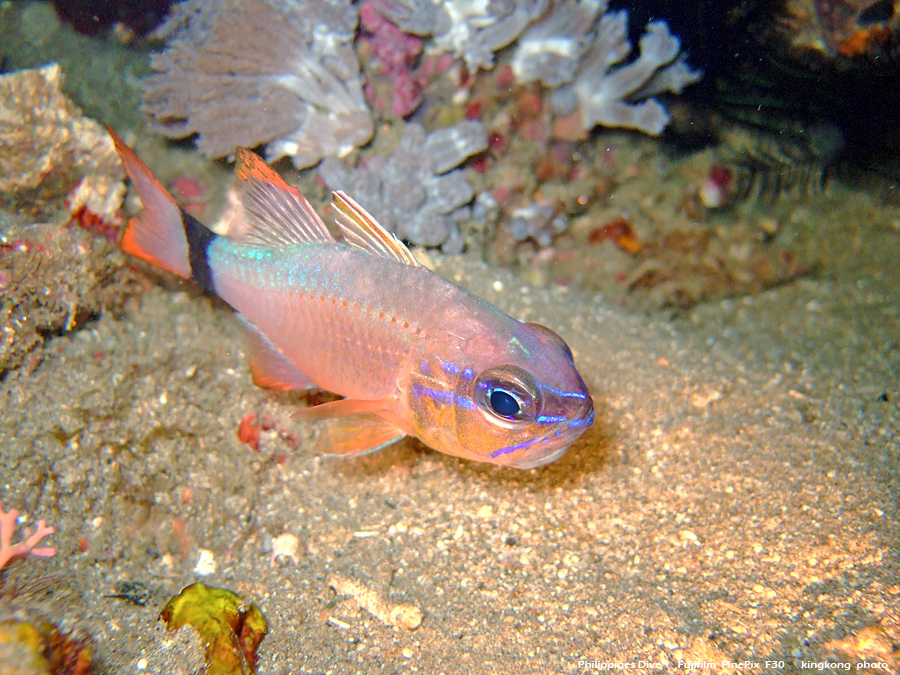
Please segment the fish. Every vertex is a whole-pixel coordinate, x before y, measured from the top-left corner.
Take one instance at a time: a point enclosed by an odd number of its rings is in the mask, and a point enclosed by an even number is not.
[[[124,226],[118,244],[123,251],[191,281],[231,305],[244,338],[254,384],[274,390],[326,390],[344,398],[298,410],[293,417],[319,424],[317,447],[332,455],[353,456],[373,452],[410,435],[436,451],[466,459],[522,469],[539,467],[557,459],[594,423],[593,401],[575,365],[572,351],[557,333],[540,324],[521,322],[426,268],[405,245],[341,190],[332,194],[336,225],[344,241],[337,241],[303,195],[249,149],[236,149],[237,205],[229,232],[219,236],[183,210],[133,151],[110,129],[114,144],[144,208]]]

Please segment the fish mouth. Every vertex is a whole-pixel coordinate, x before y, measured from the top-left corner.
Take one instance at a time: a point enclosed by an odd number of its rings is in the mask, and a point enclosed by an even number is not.
[[[553,462],[560,458],[583,433],[594,424],[595,413],[592,402],[579,417],[572,419],[565,423],[563,434],[558,438],[565,439],[563,443],[548,453],[529,457],[522,457],[508,466],[524,470],[540,467]]]
[[[515,468],[525,470],[540,467],[553,462],[563,455],[571,445],[571,443],[558,448],[548,455],[544,455],[527,459],[526,458],[509,465]]]

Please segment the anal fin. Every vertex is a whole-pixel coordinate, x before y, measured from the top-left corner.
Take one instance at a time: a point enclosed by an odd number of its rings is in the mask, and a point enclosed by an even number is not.
[[[274,343],[251,322],[238,313],[236,317],[248,349],[250,366],[252,371],[254,384],[263,388],[278,389],[287,391],[292,390],[316,388],[316,384],[291,361]]]
[[[406,435],[403,431],[376,415],[369,413],[325,420],[318,424],[319,432],[317,443],[317,449],[324,454],[348,457],[352,457],[375,452],[401,439]]]
[[[385,408],[385,401],[375,401],[343,399],[296,411],[291,417],[307,421],[315,421],[319,430],[317,445],[318,449],[325,454],[350,457],[374,452],[403,438],[407,434],[395,425],[378,415],[377,410]]]

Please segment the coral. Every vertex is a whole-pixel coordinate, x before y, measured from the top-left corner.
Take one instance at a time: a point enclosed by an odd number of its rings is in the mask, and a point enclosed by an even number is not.
[[[188,0],[173,7],[172,15],[156,34],[167,39],[167,47],[150,60],[154,72],[145,81],[144,108],[153,119],[155,129],[175,138],[198,134],[197,146],[210,157],[228,157],[238,145],[252,147],[266,143],[269,161],[288,155],[298,168],[313,166],[326,156],[343,156],[372,138],[373,123],[363,95],[359,61],[352,47],[358,18],[356,8],[347,0],[305,2],[298,0]]]
[[[62,72],[58,64],[50,64],[40,69],[20,71],[0,76],[0,204],[10,205],[36,217],[67,205],[71,212],[84,208],[103,219],[114,220],[125,192],[124,173],[109,135],[96,121],[82,116],[80,111],[61,91]]]
[[[594,0],[561,0],[554,3],[546,14],[528,27],[518,40],[511,66],[517,82],[526,83],[540,80],[546,87],[554,88],[573,80],[581,58],[590,43],[591,37],[589,33],[594,28],[597,17],[605,11],[606,2]]]
[[[472,69],[493,67],[493,53],[512,43],[532,20],[540,16],[546,9],[549,0],[494,0],[490,2],[472,2],[468,0],[447,0],[443,3],[430,0],[381,0],[382,11],[403,30],[416,35],[433,36],[433,50],[437,52],[449,52],[464,59],[468,67]]]
[[[613,68],[631,53],[632,47],[627,38],[627,13],[623,11],[605,13],[605,2],[601,2],[599,23],[581,59],[572,81],[563,85],[554,92],[552,99],[556,113],[565,116],[579,110],[583,127],[586,131],[597,125],[635,129],[651,135],[659,135],[670,120],[665,108],[651,96],[664,92],[680,93],[684,87],[698,80],[702,74],[689,68],[680,52],[680,41],[670,33],[662,20],[649,23],[641,40],[639,56],[629,63]],[[544,78],[533,48],[528,59],[520,51],[515,60],[519,71],[540,79]],[[562,3],[554,9],[574,7],[581,13],[580,4],[571,1]],[[564,25],[560,19],[555,22]]]
[[[368,51],[377,63],[381,75],[388,77],[391,83],[390,110],[393,116],[404,117],[412,113],[422,101],[422,87],[412,68],[422,50],[422,38],[403,32],[380,12],[377,3],[368,0],[360,5],[361,34],[359,40],[360,49]],[[367,97],[371,101],[376,98],[371,74],[365,88]]]
[[[11,543],[19,511],[12,509],[5,513],[0,505],[0,569],[7,565],[12,559],[29,555],[40,557],[49,557],[55,555],[57,549],[50,547],[36,547],[41,539],[55,532],[54,528],[46,526],[44,519],[39,521],[34,532],[30,534],[26,529],[25,538],[15,546]]]
[[[20,365],[35,366],[40,356],[32,353],[47,336],[72,328],[98,313],[102,307],[119,307],[134,276],[115,257],[110,239],[115,237],[120,205],[125,191],[124,173],[108,133],[95,121],[81,116],[79,109],[60,92],[61,70],[55,63],[40,69],[20,71],[0,76],[0,377]],[[102,232],[107,240],[87,234],[87,226]],[[67,222],[84,226],[65,228]]]
[[[670,119],[664,107],[650,96],[663,92],[680,93],[684,87],[698,80],[702,74],[689,68],[680,52],[680,41],[670,34],[663,21],[650,22],[640,42],[640,55],[629,63],[619,65],[633,50],[627,38],[627,11],[607,12],[607,0],[557,0],[545,15],[529,26],[518,41],[511,65],[518,83],[540,82],[555,90],[552,99],[557,116],[564,119],[576,113],[578,130],[583,133],[598,125],[636,129],[652,135],[660,134]]]
[[[701,73],[690,70],[680,53],[680,44],[661,20],[649,23],[640,42],[640,55],[629,63],[619,65],[633,51],[627,37],[627,11],[607,12],[607,0],[513,0],[476,3],[454,0],[435,2],[428,0],[372,0],[383,14],[405,31],[416,35],[433,36],[427,51],[448,52],[463,58],[470,69],[493,67],[495,51],[516,41],[511,65],[517,82],[521,84],[539,81],[555,91],[553,97],[555,112],[563,118],[577,112],[579,126],[582,133],[598,125],[636,129],[652,135],[660,134],[670,119],[662,105],[650,97],[666,91],[676,93],[699,79]]]
[[[351,194],[387,229],[406,241],[423,246],[441,246],[446,252],[459,252],[463,243],[456,223],[469,214],[463,207],[473,199],[474,191],[461,170],[452,170],[470,156],[487,148],[486,132],[480,122],[468,121],[427,134],[421,124],[411,122],[405,126],[398,147],[388,160],[378,155],[367,158],[364,164],[349,171],[337,160],[324,160],[319,168],[320,176],[330,188],[344,190]]]
[[[568,225],[564,217],[556,214],[556,210],[552,206],[542,203],[535,203],[527,206],[514,209],[511,214],[511,221],[506,225],[510,233],[517,242],[532,238],[539,246],[548,247],[552,245],[554,237],[566,230]]]

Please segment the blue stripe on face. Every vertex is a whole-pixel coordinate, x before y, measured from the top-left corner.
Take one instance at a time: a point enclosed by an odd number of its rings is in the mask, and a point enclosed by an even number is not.
[[[440,403],[446,404],[450,404],[454,402],[454,395],[450,392],[441,391],[418,384],[413,384],[413,391],[418,398],[425,396]]]
[[[439,363],[444,371],[449,374],[454,375],[459,374],[460,370],[459,366],[451,362],[447,362],[439,359]]]
[[[463,369],[461,374],[463,378],[470,380],[474,379],[474,373],[472,369],[470,368],[466,368],[464,369]]]
[[[491,453],[489,457],[494,458],[514,452],[529,447],[538,441],[545,443],[551,439],[544,437],[536,437],[524,442],[498,449]],[[594,420],[595,414],[593,410],[586,418],[572,420],[564,427],[557,428],[554,435],[558,437],[563,435],[567,428],[590,427]],[[559,417],[541,416],[535,421],[540,424],[551,424],[565,421],[566,417]]]
[[[536,418],[535,422],[538,424],[555,424],[563,422],[567,419],[565,416],[547,416],[543,415]]]
[[[518,450],[531,446],[538,438],[534,438],[527,441],[517,444],[498,449],[493,452],[488,456],[491,458],[495,458],[499,456],[509,454]]]
[[[474,410],[475,408],[474,404],[471,398],[466,398],[462,396],[457,394],[454,398],[456,404],[460,406],[469,410]]]
[[[416,396],[420,398],[424,395],[437,402],[444,404],[455,404],[470,410],[476,409],[472,399],[456,394],[422,386],[418,384],[413,384],[413,390]]]
[[[590,414],[585,418],[573,420],[568,423],[569,428],[576,428],[584,425],[587,427],[591,425],[594,419],[594,411],[592,410]]]
[[[558,390],[545,386],[540,387],[547,391],[549,391],[561,397],[568,398],[585,399],[587,394],[580,392],[566,392]]]

